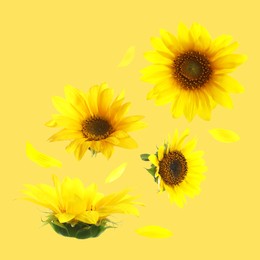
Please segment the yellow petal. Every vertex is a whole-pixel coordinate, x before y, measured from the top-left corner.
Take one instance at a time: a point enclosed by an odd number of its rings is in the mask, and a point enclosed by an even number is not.
[[[81,140],[83,136],[82,131],[78,130],[68,129],[63,129],[53,135],[48,139],[51,142],[55,141],[68,140],[76,139],[80,138],[80,140]]]
[[[52,127],[56,127],[57,125],[56,120],[53,119],[45,123],[45,126]]]
[[[158,52],[152,51],[148,52],[147,51],[144,55],[145,58],[149,61],[156,64],[160,64],[171,65],[172,63],[172,59],[166,57],[161,55]]]
[[[102,151],[103,155],[108,159],[111,157],[114,151],[114,145],[106,141],[108,140],[106,138],[105,142],[102,142],[102,147],[103,145]]]
[[[158,152],[158,158],[160,162],[162,160],[164,156],[164,152],[165,148],[163,144],[162,146],[159,147]]]
[[[210,90],[209,91],[209,95],[211,95],[215,102],[219,103],[221,105],[226,108],[230,108],[229,109],[233,108],[233,103],[231,98],[228,93],[224,91],[217,85],[212,84],[212,86]]]
[[[153,154],[151,154],[148,158],[150,162],[156,166],[160,165],[159,164],[159,162],[157,156]]]
[[[244,91],[244,87],[235,79],[227,75],[217,75],[215,76],[216,82],[216,84],[220,86],[229,92],[234,93],[243,93]]]
[[[138,146],[135,140],[130,137],[128,137],[120,139],[120,143],[117,146],[125,148],[132,149],[137,148]]]
[[[62,165],[62,163],[58,160],[52,157],[46,155],[37,151],[28,141],[26,144],[26,154],[28,158],[32,161],[36,163],[42,167],[48,168],[51,167],[61,167]]]
[[[58,96],[54,96],[52,99],[54,107],[55,107],[57,111],[59,111],[62,115],[81,120],[85,120],[84,119],[80,113],[69,103],[63,98],[62,98]]]
[[[133,46],[129,47],[128,49],[124,55],[118,66],[119,67],[125,67],[129,65],[132,61],[134,57],[135,53],[135,47]]]
[[[159,226],[151,225],[149,226],[145,226],[140,228],[136,230],[136,233],[142,236],[148,237],[151,238],[167,238],[172,236],[172,232],[169,230],[165,228]]]
[[[222,129],[212,129],[208,131],[213,137],[216,140],[220,142],[229,143],[235,142],[239,140],[241,140],[240,139],[239,135],[234,132],[230,130]]]
[[[99,212],[95,211],[85,211],[85,212],[77,216],[76,219],[82,222],[89,224],[95,224],[93,225],[97,224],[97,223],[99,219]]]
[[[58,219],[60,223],[64,223],[68,222],[74,218],[75,216],[75,215],[67,213],[59,213],[55,215]]]
[[[107,177],[105,181],[106,183],[110,183],[118,179],[124,172],[126,168],[127,164],[128,163],[124,163],[122,164],[111,172]]]

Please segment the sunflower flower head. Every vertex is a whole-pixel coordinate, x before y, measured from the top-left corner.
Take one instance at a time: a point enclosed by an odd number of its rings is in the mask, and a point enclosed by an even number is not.
[[[124,94],[122,93],[113,100],[113,89],[108,88],[107,84],[103,84],[91,87],[89,91],[85,93],[73,87],[69,86],[65,87],[66,98],[54,97],[53,101],[55,108],[61,113],[53,115],[53,119],[45,124],[50,127],[62,127],[60,131],[49,138],[50,141],[70,140],[72,142],[65,148],[69,152],[73,152],[76,158],[80,161],[87,150],[91,151],[93,156],[100,152],[108,158],[110,158],[114,150],[114,146],[117,146],[130,149],[137,147],[137,143],[129,134],[130,131],[134,131],[145,127],[144,123],[140,121],[143,117],[139,115],[131,116],[126,116],[131,104],[129,103],[123,103],[124,99]]]
[[[25,199],[51,210],[45,221],[46,224],[50,224],[57,233],[69,237],[74,237],[80,239],[84,239],[98,236],[108,228],[115,227],[114,223],[108,218],[115,213],[138,215],[138,210],[135,205],[140,204],[135,201],[136,198],[130,195],[128,190],[125,190],[105,196],[105,195],[97,191],[97,186],[94,184],[84,187],[83,183],[78,179],[73,179],[66,177],[62,182],[54,174],[53,179],[54,186],[44,185],[46,184],[32,185],[26,185],[26,189],[22,192],[26,195]]]
[[[189,133],[188,129],[179,136],[177,129],[172,137],[170,135],[167,142],[158,148],[155,154],[142,154],[140,159],[151,162],[151,167],[147,171],[151,174],[158,185],[159,191],[167,191],[171,202],[175,202],[178,206],[182,207],[186,201],[185,196],[193,197],[200,193],[200,184],[204,177],[203,173],[207,170],[205,163],[202,157],[203,153],[202,151],[194,151],[196,144],[196,140],[194,139],[185,143],[185,140]]]
[[[176,37],[170,33],[164,30],[160,31],[161,38],[152,38],[152,44],[155,50],[145,54],[145,58],[154,64],[142,70],[143,75],[142,79],[147,82],[154,84],[154,88],[147,94],[147,99],[154,99],[157,105],[172,103],[171,110],[173,118],[177,118],[184,114],[188,121],[192,120],[196,114],[206,120],[210,120],[211,116],[211,110],[219,104],[227,108],[232,108],[233,106],[230,93],[239,93],[243,92],[243,88],[235,79],[228,75],[231,72],[247,58],[243,55],[233,53],[238,46],[237,42],[232,42],[232,37],[225,35],[220,36],[213,40],[206,29],[195,22],[189,30],[185,25],[180,24],[178,28],[178,36]]]

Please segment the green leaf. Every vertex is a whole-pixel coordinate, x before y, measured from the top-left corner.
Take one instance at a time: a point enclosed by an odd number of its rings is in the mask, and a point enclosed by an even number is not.
[[[149,158],[150,154],[141,154],[140,156],[143,161],[149,161],[148,156]]]

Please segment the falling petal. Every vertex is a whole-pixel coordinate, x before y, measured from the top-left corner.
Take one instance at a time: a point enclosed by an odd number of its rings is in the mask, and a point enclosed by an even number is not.
[[[118,66],[119,67],[125,67],[129,65],[132,61],[134,57],[135,53],[135,48],[136,47],[133,46],[129,47],[125,54],[124,55],[124,56]]]
[[[56,127],[57,125],[56,121],[52,119],[52,120],[49,121],[45,123],[45,126],[52,127]]]
[[[230,130],[222,129],[212,129],[208,131],[213,137],[215,139],[220,142],[229,143],[235,142],[239,140],[241,140],[240,139],[239,135],[234,132]]]
[[[172,236],[172,232],[165,228],[159,226],[151,225],[149,226],[145,226],[140,228],[136,230],[136,233],[143,236],[153,238],[167,238]]]
[[[53,167],[62,167],[62,163],[54,158],[46,155],[37,151],[28,141],[26,144],[26,154],[28,158],[32,161],[36,163],[42,167],[46,168]]]
[[[127,164],[128,163],[124,163],[122,164],[111,172],[107,177],[105,181],[106,183],[110,183],[118,179],[124,172],[126,168]]]

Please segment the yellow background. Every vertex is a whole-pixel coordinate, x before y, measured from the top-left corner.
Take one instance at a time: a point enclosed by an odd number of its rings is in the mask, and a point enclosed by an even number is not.
[[[259,95],[260,91],[259,68],[259,9],[254,1],[190,1],[145,1],[63,1],[12,0],[0,2],[0,39],[1,133],[1,259],[131,259],[260,259],[259,248],[259,183],[260,179],[259,164]],[[233,76],[245,86],[245,94],[233,95],[234,109],[230,111],[219,106],[214,110],[211,122],[206,122],[198,118],[189,123],[184,119],[172,120],[170,113],[170,106],[156,107],[152,101],[146,101],[145,97],[151,85],[140,81],[139,70],[148,65],[142,56],[145,51],[151,50],[150,37],[159,35],[159,29],[164,28],[175,34],[180,20],[189,26],[195,21],[205,26],[214,38],[222,34],[230,34],[241,44],[237,52],[248,54],[248,61],[234,72]],[[125,88],[127,100],[132,102],[131,114],[143,114],[149,128],[131,134],[140,144],[137,150],[125,150],[118,148],[109,161],[100,155],[92,159],[88,153],[81,162],[77,162],[72,155],[66,153],[64,149],[67,142],[48,143],[46,139],[56,131],[43,125],[55,111],[51,103],[51,96],[64,96],[64,86],[70,84],[85,91],[91,86],[105,81],[118,92]],[[140,209],[141,217],[121,216],[112,219],[120,223],[117,229],[106,231],[100,238],[85,240],[68,239],[54,233],[49,226],[41,227],[44,209],[20,199],[24,183],[51,183],[51,173],[61,176],[80,177],[86,184],[95,181],[103,192],[117,191],[126,186],[132,187],[135,194],[139,194],[146,207]],[[166,136],[176,128],[182,130],[188,126],[191,130],[191,135],[199,138],[198,149],[205,150],[205,158],[208,169],[201,194],[188,202],[183,209],[169,203],[167,195],[158,196],[156,185],[144,168],[149,165],[138,158],[140,153],[155,151],[155,146],[161,144]],[[61,160],[64,164],[62,169],[42,169],[25,157],[25,143],[27,139],[38,149]],[[161,225],[173,231],[174,236],[168,239],[151,239],[139,236],[133,230],[148,224]],[[218,143],[208,134],[208,130],[217,127],[235,130],[242,137],[239,142],[231,144]],[[108,172],[126,160],[129,166],[123,177],[109,185],[103,183]],[[132,45],[136,46],[135,60],[126,68],[117,67],[124,53]]]

